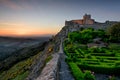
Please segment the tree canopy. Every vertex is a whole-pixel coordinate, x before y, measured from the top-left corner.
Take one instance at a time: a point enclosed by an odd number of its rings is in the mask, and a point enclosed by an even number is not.
[[[114,25],[109,28],[108,28],[107,32],[110,37],[110,40],[114,41],[118,41],[120,38],[120,23],[118,23]]]
[[[81,31],[78,31],[72,32],[68,34],[68,38],[73,42],[77,42],[86,44],[87,43],[92,41],[92,39],[94,39],[96,37],[103,37],[105,35],[105,31],[103,30],[95,30],[92,28],[88,28]]]

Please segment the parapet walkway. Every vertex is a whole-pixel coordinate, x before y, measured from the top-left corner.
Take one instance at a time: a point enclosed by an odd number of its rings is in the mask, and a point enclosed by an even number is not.
[[[59,53],[60,55],[60,59],[58,60],[60,60],[59,64],[60,62],[59,71],[59,80],[74,80],[73,76],[72,75],[66,62],[65,61],[66,56],[63,51],[62,43],[62,39],[61,41]]]

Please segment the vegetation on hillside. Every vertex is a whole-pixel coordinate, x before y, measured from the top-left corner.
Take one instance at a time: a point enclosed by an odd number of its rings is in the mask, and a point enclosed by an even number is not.
[[[36,46],[35,44],[35,46],[31,46],[24,48],[23,48],[19,50],[18,50],[11,55],[11,56],[4,60],[5,61],[0,62],[0,72],[2,72],[9,69],[10,68],[15,64],[28,58],[35,55],[41,51],[45,49],[44,48],[46,44],[47,43],[42,43],[44,44],[40,44]],[[3,66],[3,64],[4,64],[4,65]]]
[[[29,70],[31,66],[34,62],[34,60],[38,58],[38,57],[41,53],[40,51],[38,54],[34,56],[20,62],[19,62],[13,66],[8,70],[1,73],[0,75],[0,79],[3,80],[23,80],[28,76],[29,72]]]
[[[31,51],[26,54],[31,57],[25,58],[23,59],[25,60],[22,60],[16,63],[8,69],[1,72],[0,75],[0,80],[25,80],[27,78],[29,78],[27,77],[31,74],[32,68],[37,64],[35,63],[40,63],[38,62],[36,61],[40,60],[42,60],[42,63],[40,64],[43,64],[43,66],[38,66],[41,68],[37,70],[39,70],[38,73],[40,73],[42,69],[45,65],[47,63],[52,59],[52,55],[51,54],[53,51],[53,44],[51,43],[50,42],[48,46],[47,44],[47,46],[44,50],[44,52],[42,48],[41,50],[41,47],[44,48],[45,47],[45,43],[43,46],[39,47],[32,49],[32,51],[31,50],[31,48],[27,48],[30,49],[26,51]],[[29,55],[31,54],[28,54],[33,51],[35,53],[30,53],[34,55],[33,56]],[[44,54],[44,56],[47,56],[43,58],[41,56]],[[39,58],[41,57],[41,59]]]
[[[46,45],[46,43],[42,43],[44,44],[33,46],[27,47],[23,49],[19,52],[17,52],[21,54],[17,55],[17,53],[12,56],[6,60],[8,62],[4,62],[4,66],[3,64],[1,64],[0,68],[1,66],[0,76],[0,80],[25,80],[31,72],[33,67],[37,65],[36,64],[37,62],[35,61],[39,60],[41,55],[43,55],[41,51],[43,51]],[[48,47],[47,50],[44,51],[47,52],[43,54],[47,57],[44,59],[42,59],[46,61],[43,61],[43,66],[40,67],[40,71],[42,67],[43,68],[47,62],[49,62],[52,58],[51,54],[50,54],[52,51],[52,46],[46,46]],[[48,50],[49,49],[51,50]]]

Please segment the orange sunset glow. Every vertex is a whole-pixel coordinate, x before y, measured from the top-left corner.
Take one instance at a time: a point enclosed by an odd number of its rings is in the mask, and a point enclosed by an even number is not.
[[[13,29],[3,29],[0,31],[0,35],[11,36],[36,36],[34,35],[41,36],[47,34],[52,34],[48,32],[51,30],[40,29],[36,29],[28,28],[29,29],[21,28],[15,29],[17,28]],[[54,34],[55,34],[55,32],[51,33]]]
[[[27,24],[20,23],[18,24],[19,23],[15,24],[11,23],[13,24],[9,23],[1,23],[0,25],[2,26],[0,30],[0,35],[5,36],[19,36],[17,37],[22,36],[41,36],[51,34],[52,35],[56,34],[56,30],[55,29],[51,29],[43,27],[38,28],[40,27],[36,28],[32,27],[32,24],[31,26]]]
[[[1,30],[0,34],[3,35],[8,36],[12,35],[10,36],[28,36],[41,35],[50,34],[49,31],[44,30],[44,31],[35,30],[35,31],[28,29],[19,29],[15,30]],[[53,34],[55,34],[54,31]]]

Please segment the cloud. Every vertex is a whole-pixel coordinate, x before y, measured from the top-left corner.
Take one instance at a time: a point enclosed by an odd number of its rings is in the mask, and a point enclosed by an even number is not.
[[[12,9],[21,9],[21,7],[11,0],[1,0],[1,3],[5,6]]]
[[[27,25],[23,23],[9,23],[5,22],[4,24],[4,22],[0,22],[0,32],[2,28],[3,29],[12,29],[20,27],[26,27]]]
[[[0,0],[0,4],[1,4],[6,7],[9,8],[16,10],[25,9],[32,9],[32,6],[28,4],[27,5],[28,0]]]
[[[13,23],[6,23],[0,22],[0,25],[23,25],[21,24],[15,23],[17,24]]]

